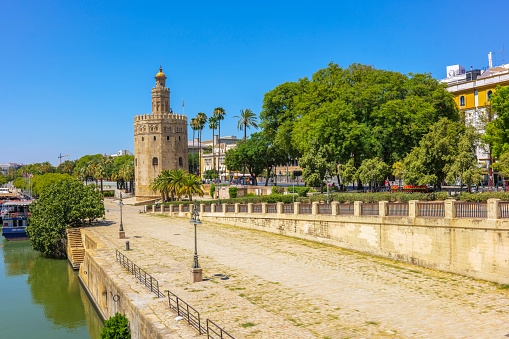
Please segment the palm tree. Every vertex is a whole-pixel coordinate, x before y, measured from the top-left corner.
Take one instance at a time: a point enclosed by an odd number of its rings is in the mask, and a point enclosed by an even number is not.
[[[198,171],[197,171],[199,176],[201,177],[202,173],[201,164],[201,158],[202,156],[201,151],[202,131],[207,121],[207,117],[205,113],[201,112],[199,112],[196,117],[198,124],[198,130],[199,134],[198,138],[199,148],[199,157],[198,166],[200,170]]]
[[[191,173],[194,173],[195,167],[194,169],[195,155],[196,154],[195,147],[195,131],[199,129],[199,123],[197,119],[198,118],[192,118],[190,124],[191,127],[193,131],[193,149],[192,158]]]
[[[246,109],[244,110],[240,110],[241,115],[239,116],[234,116],[234,118],[239,118],[238,125],[238,130],[242,131],[244,128],[244,141],[246,140],[247,132],[247,128],[249,127],[253,127],[257,129],[258,127],[257,123],[258,123],[256,115],[250,109]]]
[[[158,191],[161,192],[163,202],[169,201],[169,184],[171,180],[170,170],[163,170],[160,175],[153,180],[149,187],[154,191]]]
[[[218,120],[218,132],[219,152],[219,158],[220,159],[221,155],[221,148],[220,129],[220,121],[224,119],[225,111],[222,107],[218,107],[214,109],[213,114]],[[219,169],[220,169],[219,162],[221,160],[219,160],[218,159],[218,172],[220,172]],[[219,180],[220,178],[220,173],[218,173],[219,175]]]
[[[204,193],[202,187],[202,183],[199,177],[196,176],[192,174],[187,174],[187,172],[182,181],[182,189],[181,187],[182,194],[187,195],[190,201],[192,201],[192,198],[193,194],[196,194],[203,197]]]
[[[125,192],[128,193],[128,191],[132,193],[133,191],[133,183],[135,176],[135,171],[134,160],[132,159],[123,164],[120,170],[120,174],[123,179],[125,183],[129,182],[129,187],[125,186]]]
[[[101,188],[101,193],[103,193],[103,178],[107,177],[107,169],[101,164],[99,164],[95,169],[95,176],[100,178]]]
[[[215,129],[219,128],[218,127],[218,120],[216,116],[211,116],[208,121],[209,121],[209,128],[212,129],[213,133],[213,137],[212,141],[213,141],[212,149],[213,163],[213,167],[215,173],[216,171],[216,169],[215,164],[216,166],[215,159],[215,147],[214,143]]]

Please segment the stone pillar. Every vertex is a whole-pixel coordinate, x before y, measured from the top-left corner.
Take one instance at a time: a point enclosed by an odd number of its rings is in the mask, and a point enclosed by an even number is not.
[[[487,213],[488,219],[500,219],[501,217],[501,212],[499,206],[500,199],[488,199],[487,204]]]
[[[453,199],[448,199],[444,201],[445,207],[444,205],[445,213],[445,218],[448,219],[455,218],[456,216],[455,201],[457,200]]]
[[[331,203],[331,214],[334,215],[339,215],[339,202],[335,201],[334,201],[332,202]]]
[[[314,201],[316,202],[312,202],[312,215],[317,215],[318,213],[318,202]]]
[[[152,212],[154,213],[156,210],[156,206],[154,205],[156,204],[152,205]]]
[[[214,213],[215,212],[215,208],[216,204],[211,204],[211,213]]]
[[[412,200],[408,202],[409,206],[409,217],[413,218],[418,217],[418,212],[417,203],[420,201],[416,200]]]
[[[248,205],[247,212],[251,214],[252,212],[253,214],[253,205],[252,203],[248,203]]]
[[[261,213],[263,214],[266,214],[267,208],[267,203],[261,203],[261,211],[262,209]]]
[[[146,205],[144,205],[144,213],[147,213],[148,209],[148,206]]]
[[[223,213],[226,213],[226,205],[228,204],[224,203],[222,205],[222,209]]]
[[[282,202],[278,202],[277,204],[276,202],[276,208],[277,214],[282,214],[283,212],[283,204]]]
[[[354,201],[354,216],[361,216],[361,206],[362,202],[360,201]]]
[[[193,283],[197,282],[201,282],[203,280],[202,269],[203,268],[191,268],[191,282]]]
[[[206,204],[200,204],[199,207],[200,214],[203,214],[204,213],[205,205]]]
[[[300,202],[294,202],[294,215],[296,215],[300,214]]]
[[[383,217],[387,216],[387,201],[379,201],[379,216]]]
[[[180,204],[178,205],[179,209],[179,213],[183,213],[183,204]]]
[[[234,210],[235,214],[238,214],[239,212],[239,205],[240,205],[239,203],[235,203],[234,206]]]

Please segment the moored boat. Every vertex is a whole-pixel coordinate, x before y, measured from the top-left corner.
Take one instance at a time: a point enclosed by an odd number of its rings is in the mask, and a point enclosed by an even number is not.
[[[0,212],[1,216],[2,224],[2,235],[8,240],[21,240],[28,239],[26,228],[28,224],[29,207],[32,202],[31,200],[25,201],[14,201],[4,201]]]

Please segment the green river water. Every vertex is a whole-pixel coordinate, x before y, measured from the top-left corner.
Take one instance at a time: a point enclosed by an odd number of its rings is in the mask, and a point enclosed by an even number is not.
[[[0,252],[3,263],[0,267],[0,338],[6,339],[15,338],[57,339],[62,338],[98,338],[103,323],[79,282],[77,272],[72,269],[66,260],[57,260],[45,258],[32,250],[29,241],[7,241],[1,236]]]

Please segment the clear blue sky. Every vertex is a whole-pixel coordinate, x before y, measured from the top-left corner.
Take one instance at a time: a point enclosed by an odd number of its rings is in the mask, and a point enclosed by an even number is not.
[[[483,1],[254,1],[248,2],[152,1],[1,1],[0,8],[0,115],[1,136],[0,163],[11,162],[29,163],[48,161],[56,165],[58,153],[71,154],[70,159],[76,159],[86,154],[113,153],[121,149],[133,150],[133,116],[151,111],[151,91],[158,68],[161,63],[171,92],[170,104],[176,114],[182,112],[182,97],[185,101],[185,113],[189,119],[202,110],[209,116],[217,105],[225,108],[227,116],[221,127],[222,135],[242,135],[233,116],[246,107],[260,113],[264,94],[282,83],[308,77],[331,61],[345,67],[353,63],[370,64],[377,68],[407,73],[427,72],[438,78],[445,77],[445,66],[459,63],[467,68],[481,68],[487,66],[487,52],[495,51],[497,64],[501,64],[503,44],[509,52],[509,0]],[[204,139],[211,138],[211,131],[204,130]]]

